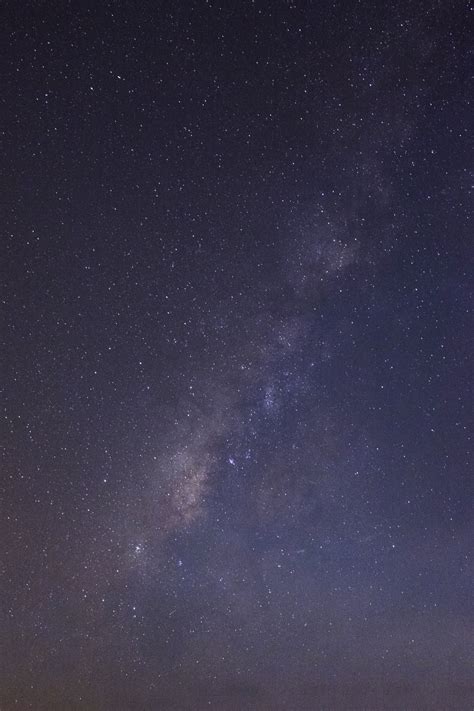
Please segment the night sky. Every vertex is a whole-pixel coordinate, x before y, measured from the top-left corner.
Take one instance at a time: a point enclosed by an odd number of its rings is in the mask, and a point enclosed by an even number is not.
[[[472,428],[472,252],[470,217],[469,7],[464,1],[327,2],[288,0],[5,1],[1,16],[2,468],[0,483],[0,709],[43,711],[462,711],[474,708],[470,541],[473,495],[469,451]]]

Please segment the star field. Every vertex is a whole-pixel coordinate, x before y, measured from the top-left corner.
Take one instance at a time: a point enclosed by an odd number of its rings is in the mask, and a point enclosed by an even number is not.
[[[469,60],[469,5],[461,0],[386,3],[309,1],[45,2],[5,2],[2,14],[2,269],[2,472],[0,480],[0,708],[41,711],[468,711],[474,704],[472,625],[472,335]]]

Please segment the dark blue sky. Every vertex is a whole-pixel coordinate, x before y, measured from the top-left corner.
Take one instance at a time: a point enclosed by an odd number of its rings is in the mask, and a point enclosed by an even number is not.
[[[2,383],[2,400],[0,708],[42,711],[303,711],[468,710],[473,705],[470,534],[472,530],[471,243],[468,4],[461,2],[121,2],[28,2],[5,2],[2,12]]]

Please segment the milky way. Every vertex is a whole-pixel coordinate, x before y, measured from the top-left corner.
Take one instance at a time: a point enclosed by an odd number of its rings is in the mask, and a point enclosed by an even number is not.
[[[2,225],[2,400],[0,709],[79,711],[402,711],[471,709],[474,703],[472,625],[471,338],[471,246],[469,184],[468,6],[462,1],[374,3],[280,2],[85,3],[6,3],[2,25]]]

